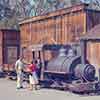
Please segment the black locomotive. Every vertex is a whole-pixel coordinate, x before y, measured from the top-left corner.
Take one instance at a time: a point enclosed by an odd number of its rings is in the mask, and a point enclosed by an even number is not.
[[[49,61],[47,65],[46,67],[45,65],[44,72],[44,80],[46,80],[50,83],[52,83],[48,85],[51,87],[66,87],[66,88],[71,90],[72,91],[82,92],[85,91],[89,91],[93,90],[94,92],[96,89],[96,85],[99,83],[96,81],[95,72],[95,67],[89,63],[87,59],[84,58],[84,61],[81,60],[83,59],[82,56],[81,48],[80,46],[72,45],[67,45],[69,46],[65,47],[62,46],[57,56]]]
[[[66,49],[62,48],[61,48],[57,57],[52,59],[53,60],[49,61],[45,70],[45,73],[49,73],[47,74],[51,75],[51,78],[57,78],[57,73],[58,74],[60,74],[61,77],[61,74],[65,74],[64,82],[65,80],[68,81],[68,80],[73,81],[75,78],[75,80],[78,79],[83,79],[85,81],[93,81],[95,78],[95,70],[94,66],[92,66],[87,60],[86,64],[81,64],[81,56],[77,55],[75,55],[74,51],[71,49],[68,50],[68,54],[66,54]],[[60,80],[63,80],[63,78],[60,79],[58,75],[58,77]]]

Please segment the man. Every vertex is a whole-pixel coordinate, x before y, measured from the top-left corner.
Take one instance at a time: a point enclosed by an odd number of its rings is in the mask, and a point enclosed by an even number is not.
[[[24,64],[22,60],[23,60],[23,57],[21,57],[16,61],[15,66],[15,67],[17,75],[17,89],[23,88],[22,87],[23,76],[23,72]]]

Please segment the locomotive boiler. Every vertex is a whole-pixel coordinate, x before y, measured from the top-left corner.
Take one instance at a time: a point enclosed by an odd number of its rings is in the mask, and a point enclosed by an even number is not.
[[[57,57],[54,58],[50,60],[45,68],[44,75],[46,80],[49,80],[53,82],[54,83],[56,83],[62,85],[64,83],[71,83],[75,81],[80,81],[84,83],[87,82],[93,82],[95,79],[95,67],[88,62],[88,61],[84,59],[84,63],[82,63],[81,57],[82,53],[81,55],[81,51],[80,47],[70,46],[67,48],[62,47],[61,49],[60,49],[58,54]]]

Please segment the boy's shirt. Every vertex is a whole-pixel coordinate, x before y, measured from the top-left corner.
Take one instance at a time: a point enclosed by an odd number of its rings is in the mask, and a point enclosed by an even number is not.
[[[32,72],[36,71],[36,65],[35,64],[31,64],[30,66],[29,64],[29,70]]]

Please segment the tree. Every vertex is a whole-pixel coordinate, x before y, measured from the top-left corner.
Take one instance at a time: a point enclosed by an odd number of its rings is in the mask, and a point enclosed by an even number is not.
[[[0,0],[0,27],[3,28],[9,28],[13,26],[15,25],[13,24],[17,21],[15,20],[13,20],[14,12],[15,11],[11,8],[10,4],[10,0]],[[12,20],[14,21],[11,21]],[[12,25],[11,26],[11,24],[12,24]]]
[[[93,6],[91,8],[95,7],[95,9],[100,10],[100,0],[92,0]]]
[[[12,13],[13,13],[12,9],[11,9],[9,4],[9,0],[0,0],[0,20],[7,18],[8,18],[12,17]]]

